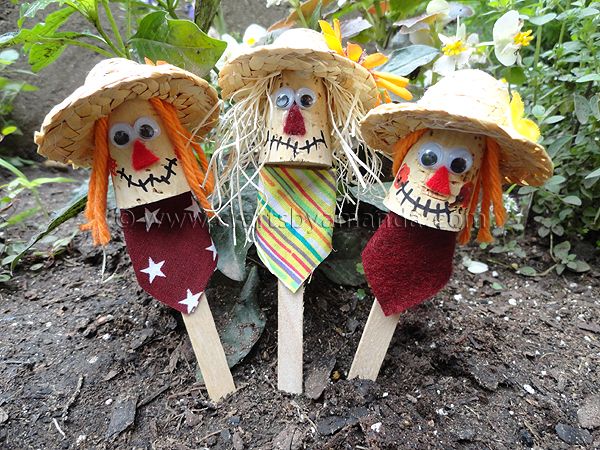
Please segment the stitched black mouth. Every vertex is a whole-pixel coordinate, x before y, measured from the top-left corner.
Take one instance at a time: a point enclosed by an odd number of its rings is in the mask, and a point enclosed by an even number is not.
[[[273,151],[273,146],[276,145],[275,151],[278,151],[282,145],[285,148],[291,149],[293,153],[293,157],[295,157],[302,152],[309,154],[312,149],[317,147],[321,144],[328,148],[323,131],[321,129],[319,138],[312,137],[312,141],[308,139],[304,140],[304,145],[300,146],[301,142],[297,140],[293,141],[291,137],[288,137],[286,141],[281,135],[271,135],[268,130],[265,145],[269,145],[269,151]]]
[[[173,168],[177,165],[177,158],[166,158],[167,164],[164,164],[165,174],[157,178],[152,172],[144,181],[140,178],[136,181],[133,180],[133,175],[127,174],[123,168],[116,171],[120,178],[126,180],[128,184],[128,187],[135,187],[142,188],[145,192],[149,192],[147,187],[149,184],[152,188],[157,184],[165,184],[169,185],[171,176],[176,174]]]
[[[432,214],[439,220],[442,214],[446,215],[448,224],[450,221],[450,216],[451,212],[449,208],[449,202],[445,200],[443,208],[438,202],[435,208],[430,207],[432,201],[429,197],[425,203],[421,203],[421,197],[413,198],[411,195],[414,190],[412,187],[408,192],[406,188],[409,182],[407,181],[400,184],[400,188],[396,192],[396,196],[401,191],[404,197],[401,202],[401,206],[408,201],[413,207],[413,211],[420,210],[423,212],[423,216],[426,217],[430,214]],[[436,227],[440,227],[436,222]]]

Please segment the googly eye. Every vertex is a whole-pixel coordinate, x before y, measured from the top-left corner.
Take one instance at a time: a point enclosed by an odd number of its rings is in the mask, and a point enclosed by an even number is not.
[[[294,101],[294,92],[291,88],[285,87],[275,92],[275,93],[272,97],[273,101],[277,108],[284,110],[290,109]]]
[[[129,124],[123,123],[117,123],[110,128],[109,135],[110,139],[112,143],[116,146],[121,148],[127,146],[131,142],[132,138],[135,134],[133,128]]]
[[[472,167],[473,161],[473,155],[468,150],[463,148],[454,149],[449,152],[447,158],[447,168],[452,172],[456,174],[461,174],[466,172]]]
[[[315,103],[317,99],[315,92],[308,88],[301,88],[296,91],[295,95],[296,103],[304,109],[308,109],[312,107]]]
[[[442,148],[438,145],[432,142],[428,142],[423,145],[419,150],[418,159],[419,163],[426,169],[436,169],[443,163],[444,155]]]
[[[155,120],[149,117],[141,117],[137,119],[134,125],[134,128],[140,138],[144,140],[151,140],[157,137],[160,133],[160,128]]]

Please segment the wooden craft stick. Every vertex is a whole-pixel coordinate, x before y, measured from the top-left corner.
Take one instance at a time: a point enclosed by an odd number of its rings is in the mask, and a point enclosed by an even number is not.
[[[232,375],[227,363],[225,353],[218,334],[206,296],[203,294],[196,310],[191,315],[182,314],[186,328],[204,380],[209,396],[213,401],[217,401],[236,390]]]
[[[349,379],[356,378],[366,379],[375,381],[378,375],[400,317],[400,313],[386,317],[383,312],[377,300],[375,300],[372,307],[366,324],[348,376]]]
[[[303,390],[303,302],[304,286],[300,287],[297,292],[293,293],[280,280],[278,283],[278,389],[289,393],[300,394]]]

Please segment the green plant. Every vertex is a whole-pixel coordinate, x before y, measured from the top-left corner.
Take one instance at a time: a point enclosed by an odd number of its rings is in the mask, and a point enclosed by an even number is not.
[[[22,45],[34,72],[41,70],[56,61],[68,46],[80,47],[106,57],[121,57],[143,61],[145,57],[153,61],[161,60],[169,62],[202,75],[206,74],[214,65],[227,46],[224,42],[208,37],[192,20],[180,19],[177,15],[179,0],[146,1],[130,0],[121,0],[111,2],[120,6],[125,17],[119,22],[120,15],[115,15],[108,0],[37,0],[32,2],[24,2],[21,7],[18,31],[7,33],[0,37],[0,49]],[[72,31],[68,30],[71,17],[76,14],[82,16],[91,26],[94,31]],[[26,24],[33,21],[39,13],[53,4],[61,8],[46,15],[44,19],[27,28]],[[126,30],[123,35],[121,29]]]
[[[0,142],[7,135],[20,132],[19,128],[9,117],[13,109],[13,104],[17,95],[21,92],[35,91],[36,87],[23,81],[14,79],[20,74],[28,74],[27,71],[12,69],[11,66],[19,59],[19,52],[13,49],[6,49],[0,52]]]

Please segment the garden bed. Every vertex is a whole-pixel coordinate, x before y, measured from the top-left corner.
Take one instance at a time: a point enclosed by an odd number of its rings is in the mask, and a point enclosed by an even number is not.
[[[0,448],[106,448],[167,449],[228,448],[474,448],[600,448],[598,373],[600,358],[600,274],[591,260],[592,271],[580,276],[558,276],[553,272],[535,279],[518,276],[502,256],[490,262],[490,254],[473,246],[457,251],[454,276],[446,288],[432,300],[403,314],[377,383],[345,379],[373,299],[370,295],[360,300],[355,288],[338,287],[317,272],[307,290],[305,301],[305,375],[307,395],[293,396],[276,391],[276,280],[261,268],[258,302],[267,319],[265,330],[253,350],[232,371],[239,390],[216,406],[209,401],[202,383],[196,380],[196,361],[179,314],[151,299],[137,286],[120,233],[114,225],[114,239],[107,249],[107,264],[102,282],[102,251],[92,247],[86,234],[76,236],[68,251],[36,272],[29,270],[31,260],[22,264],[12,280],[1,287]],[[219,326],[240,286],[217,274],[208,293]],[[540,271],[551,265],[547,250],[532,237],[523,241],[530,263]],[[51,184],[42,194],[50,211],[64,204],[64,186]],[[470,274],[460,263],[464,255],[490,264],[490,271],[479,275]],[[9,232],[31,234],[33,229],[11,228]]]

